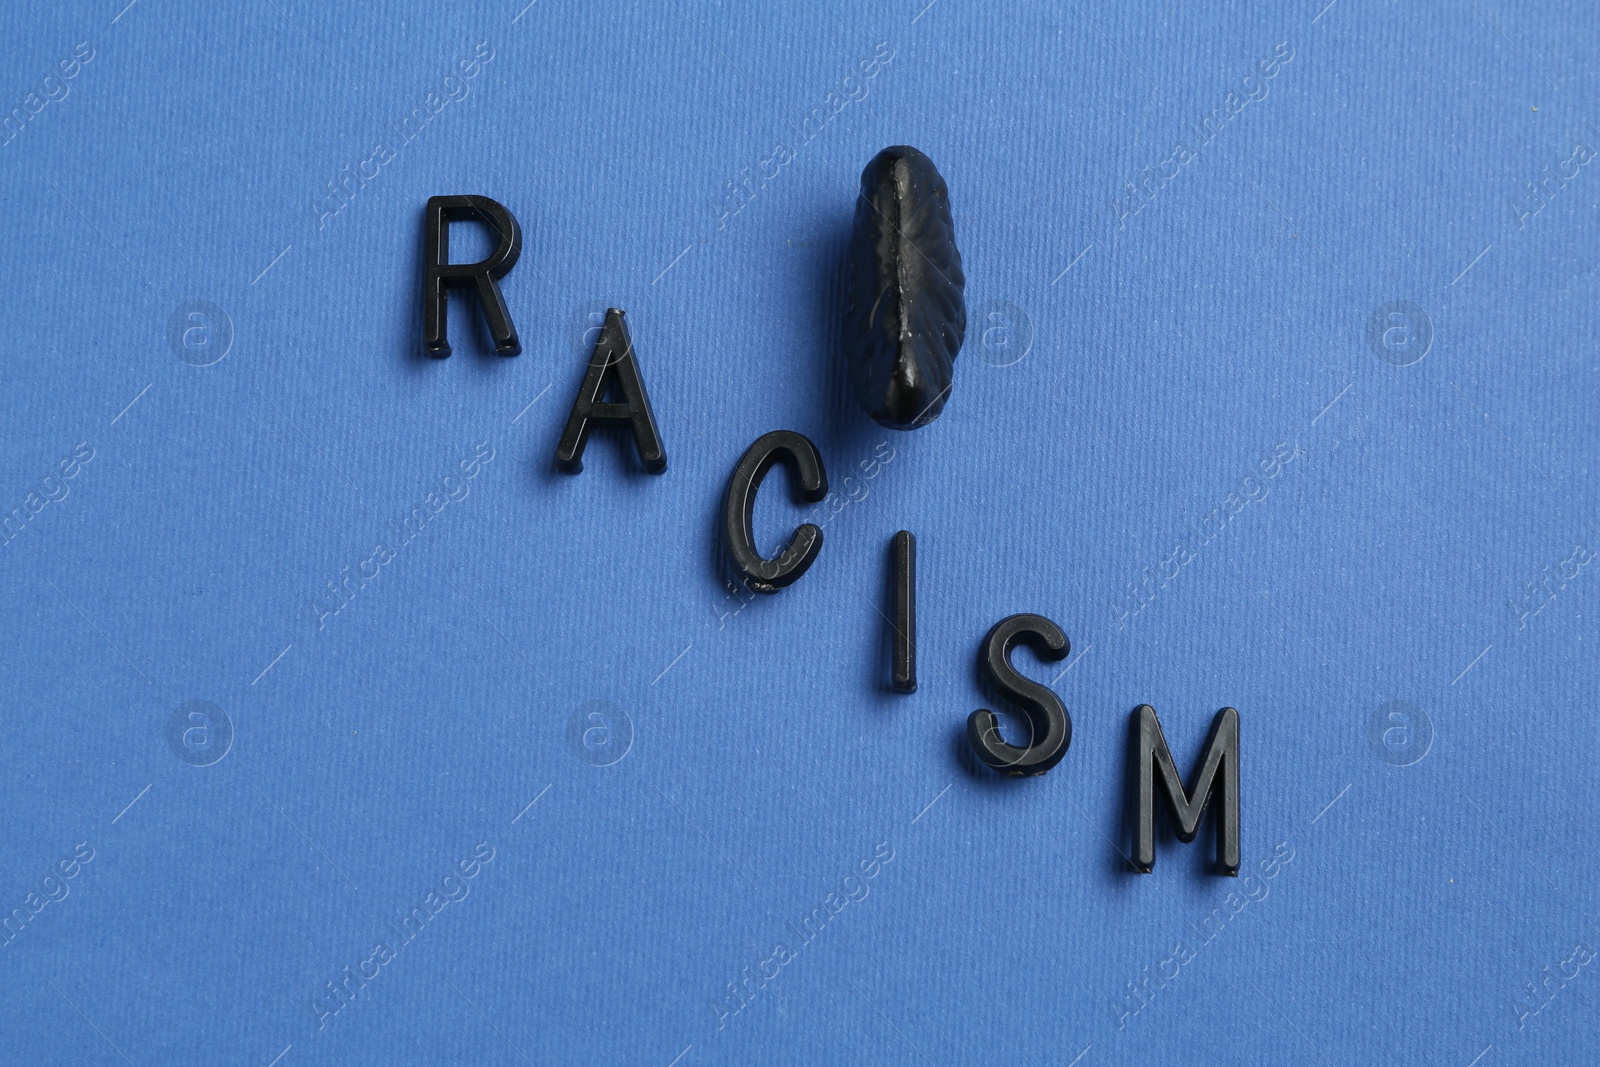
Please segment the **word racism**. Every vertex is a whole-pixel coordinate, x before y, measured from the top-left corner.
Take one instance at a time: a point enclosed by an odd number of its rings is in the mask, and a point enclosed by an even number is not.
[[[427,925],[451,904],[464,901],[470,893],[470,883],[496,855],[496,850],[487,842],[479,842],[470,857],[458,861],[451,874],[445,875],[437,888],[428,892],[422,904],[413,907],[396,922],[388,923],[393,940],[377,940],[366,957],[357,962],[354,971],[348,965],[343,968],[339,977],[326,983],[323,992],[312,996],[310,1003],[320,1030],[325,1029],[328,1021],[352,1003],[367,983],[374,980],[397,958],[400,951],[418,937]]]
[[[1154,708],[1142,704],[1133,711],[1128,777],[1134,871],[1150,874],[1154,866],[1158,794],[1178,840],[1192,843],[1210,803],[1217,800],[1215,870],[1236,877],[1240,867],[1239,798],[1239,713],[1231,707],[1218,710],[1188,786],[1176,766]],[[521,353],[521,342],[498,284],[520,257],[522,237],[517,221],[505,206],[481,194],[430,197],[424,215],[422,350],[435,359],[448,358],[449,289],[476,291],[496,352],[504,358]],[[754,594],[775,595],[805,575],[823,548],[824,530],[813,522],[802,523],[775,557],[763,556],[755,543],[755,501],[768,472],[782,462],[797,502],[821,503],[830,492],[823,458],[811,440],[794,431],[774,430],[762,435],[745,450],[728,478],[716,530],[719,554],[734,578]],[[980,668],[993,691],[1021,709],[1031,724],[1029,745],[1017,747],[1002,740],[998,717],[989,709],[972,711],[967,720],[967,741],[979,760],[1008,777],[1042,776],[1065,757],[1073,730],[1067,708],[1050,689],[1019,673],[1009,661],[1016,644],[1028,644],[1047,661],[1066,658],[1071,644],[1055,622],[1036,614],[1018,613],[995,623],[980,646]],[[581,472],[587,443],[597,427],[630,433],[641,468],[656,476],[668,470],[668,458],[622,309],[610,308],[552,458],[555,469],[572,476]],[[892,540],[888,557],[894,609],[891,669],[893,691],[906,695],[916,691],[915,537],[902,530]],[[450,262],[449,227],[456,220],[485,223],[499,238],[487,257],[475,263]],[[1250,498],[1265,494],[1252,475],[1229,500],[1229,513],[1217,509],[1201,523],[1197,544],[1214,537],[1207,521],[1220,526]],[[1293,452],[1285,445],[1259,463],[1263,476],[1276,477]],[[381,542],[360,573],[374,575],[394,552]]]
[[[825,926],[842,912],[849,904],[863,902],[871,892],[869,883],[895,858],[895,850],[885,841],[876,845],[872,855],[863,859],[841,879],[836,891],[829,892],[823,901],[800,918],[798,924],[792,921],[785,923],[794,937],[793,944],[782,940],[776,942],[768,954],[752,965],[743,966],[738,982],[727,982],[722,993],[707,1002],[717,1019],[719,1030],[725,1028],[728,1019],[737,1015],[751,1004],[768,983],[778,979],[782,969],[796,960],[800,952],[819,936]]]
[[[72,853],[57,861],[41,879],[37,889],[28,893],[22,905],[12,909],[0,922],[0,944],[8,946],[47,905],[65,900],[70,892],[69,882],[79,874],[82,868],[95,858],[95,850],[85,841],[76,844]]]

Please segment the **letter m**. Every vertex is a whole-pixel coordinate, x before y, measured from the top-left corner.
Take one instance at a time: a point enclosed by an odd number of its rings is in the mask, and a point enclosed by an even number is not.
[[[1219,874],[1237,876],[1240,864],[1239,763],[1239,737],[1238,712],[1232,708],[1223,708],[1215,717],[1190,788],[1185,789],[1153,707],[1141,704],[1133,713],[1130,754],[1134,762],[1129,781],[1137,791],[1130,808],[1135,824],[1132,868],[1140,873],[1151,873],[1155,858],[1156,792],[1161,790],[1178,839],[1185,843],[1193,842],[1211,798],[1216,794],[1220,808],[1216,821],[1216,869]]]

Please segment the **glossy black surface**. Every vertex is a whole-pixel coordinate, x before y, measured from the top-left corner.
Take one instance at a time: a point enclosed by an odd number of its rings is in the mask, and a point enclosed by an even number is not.
[[[448,338],[448,290],[452,288],[476,288],[498,355],[515,356],[522,351],[519,338],[497,282],[515,266],[521,251],[521,229],[508,209],[489,197],[475,195],[430,197],[425,212],[424,288],[424,349],[433,358],[446,358],[452,353]],[[449,264],[449,224],[454,221],[480,221],[497,235],[497,244],[486,258],[474,264]]]
[[[813,563],[823,544],[823,531],[813,523],[805,523],[798,527],[787,545],[773,560],[762,557],[754,545],[753,517],[755,501],[763,479],[775,463],[785,461],[792,471],[797,502],[820,502],[828,493],[827,477],[820,454],[808,439],[794,431],[778,430],[761,436],[746,450],[730,476],[724,500],[722,532],[732,566],[742,582],[753,592],[772,594],[798,580]]]
[[[916,607],[916,539],[909,531],[901,530],[892,537],[890,554],[893,590],[893,613],[894,647],[892,671],[892,685],[895,692],[912,694],[917,688],[916,639],[917,612]]]
[[[596,426],[630,428],[643,469],[658,475],[667,469],[667,457],[639,368],[623,310],[611,307],[607,313],[600,337],[595,345],[555,455],[555,465],[563,472],[576,474],[583,469],[582,457],[591,432]],[[605,401],[605,396],[614,384],[621,393],[621,401]]]
[[[1155,859],[1155,818],[1157,788],[1165,799],[1177,838],[1184,843],[1193,842],[1211,798],[1216,795],[1219,805],[1216,821],[1216,872],[1237,877],[1240,864],[1239,761],[1239,722],[1237,710],[1223,707],[1215,716],[1189,790],[1185,789],[1153,707],[1141,704],[1134,712],[1131,724],[1131,761],[1130,786],[1135,792],[1129,807],[1134,821],[1132,868],[1141,873],[1151,873]]]
[[[874,420],[890,429],[911,430],[933,421],[941,413],[952,388],[953,364],[963,342],[966,324],[962,260],[955,243],[947,186],[930,159],[915,148],[895,145],[880,152],[863,171],[849,250],[849,285],[841,345],[859,403]]]
[[[1031,727],[1027,745],[1010,745],[1000,738],[998,718],[991,710],[979,709],[968,716],[967,739],[979,758],[990,767],[1013,778],[1045,774],[1065,756],[1071,741],[1072,723],[1066,707],[1050,689],[1019,674],[1010,662],[1010,651],[1019,643],[1027,643],[1046,661],[1060,660],[1069,653],[1070,643],[1057,624],[1037,614],[1015,614],[1000,621],[987,633],[979,653],[979,668],[989,683],[1025,711]]]

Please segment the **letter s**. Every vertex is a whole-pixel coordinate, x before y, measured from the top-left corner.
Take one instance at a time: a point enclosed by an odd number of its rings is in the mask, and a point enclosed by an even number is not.
[[[1027,746],[1010,745],[1000,738],[998,718],[993,711],[981,707],[968,717],[967,736],[972,751],[988,766],[1011,777],[1037,776],[1046,773],[1064,757],[1071,743],[1072,723],[1066,707],[1050,689],[1020,674],[1010,663],[1010,653],[1016,644],[1026,642],[1045,660],[1065,659],[1071,647],[1067,637],[1055,623],[1037,614],[1012,614],[990,629],[979,649],[979,669],[1000,692],[1025,711],[1033,728]]]

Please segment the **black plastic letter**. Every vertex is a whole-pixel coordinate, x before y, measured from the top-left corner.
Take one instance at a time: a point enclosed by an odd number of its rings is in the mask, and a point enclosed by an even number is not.
[[[755,499],[765,475],[775,463],[784,458],[797,478],[799,499],[810,503],[822,500],[829,492],[823,461],[812,442],[794,431],[779,430],[767,433],[755,441],[742,456],[731,475],[724,500],[723,531],[734,569],[747,587],[754,592],[772,594],[798,580],[814,562],[823,544],[823,530],[811,523],[802,524],[775,560],[763,558],[754,545],[753,519]]]
[[[1071,743],[1072,723],[1066,707],[1050,689],[1019,674],[1009,661],[1010,650],[1019,642],[1027,642],[1045,660],[1059,660],[1067,656],[1071,646],[1065,634],[1051,620],[1035,614],[1015,614],[1000,621],[988,633],[979,651],[979,668],[989,682],[1026,711],[1032,727],[1028,745],[1015,747],[1000,740],[998,718],[991,710],[979,709],[968,716],[967,739],[979,758],[990,767],[1012,777],[1043,775],[1063,759]]]
[[[1157,783],[1166,800],[1177,838],[1186,844],[1193,841],[1212,795],[1219,795],[1220,809],[1216,822],[1216,872],[1237,877],[1240,864],[1239,761],[1239,718],[1234,708],[1224,708],[1215,716],[1190,789],[1185,790],[1154,709],[1142,704],[1133,712],[1131,755],[1135,765],[1129,781],[1135,789],[1135,836],[1132,866],[1138,873],[1151,873],[1155,858],[1155,816]]]
[[[515,266],[521,251],[521,230],[509,210],[494,200],[480,195],[432,196],[427,202],[425,223],[424,346],[429,356],[442,359],[452,354],[448,338],[448,289],[476,287],[497,352],[504,357],[521,353],[520,341],[497,283]],[[471,264],[449,263],[449,223],[468,220],[484,222],[499,238],[493,251],[483,261]]]
[[[555,462],[559,470],[575,475],[583,469],[582,458],[591,430],[595,425],[631,428],[641,464],[649,473],[660,474],[667,469],[667,458],[644,384],[639,372],[631,339],[622,309],[610,308],[556,451]],[[621,402],[608,402],[603,399],[614,380],[623,396]]]
[[[916,653],[916,539],[909,531],[902,530],[895,534],[891,543],[891,560],[893,591],[893,627],[895,632],[893,663],[893,690],[900,693],[914,693],[917,688]]]

